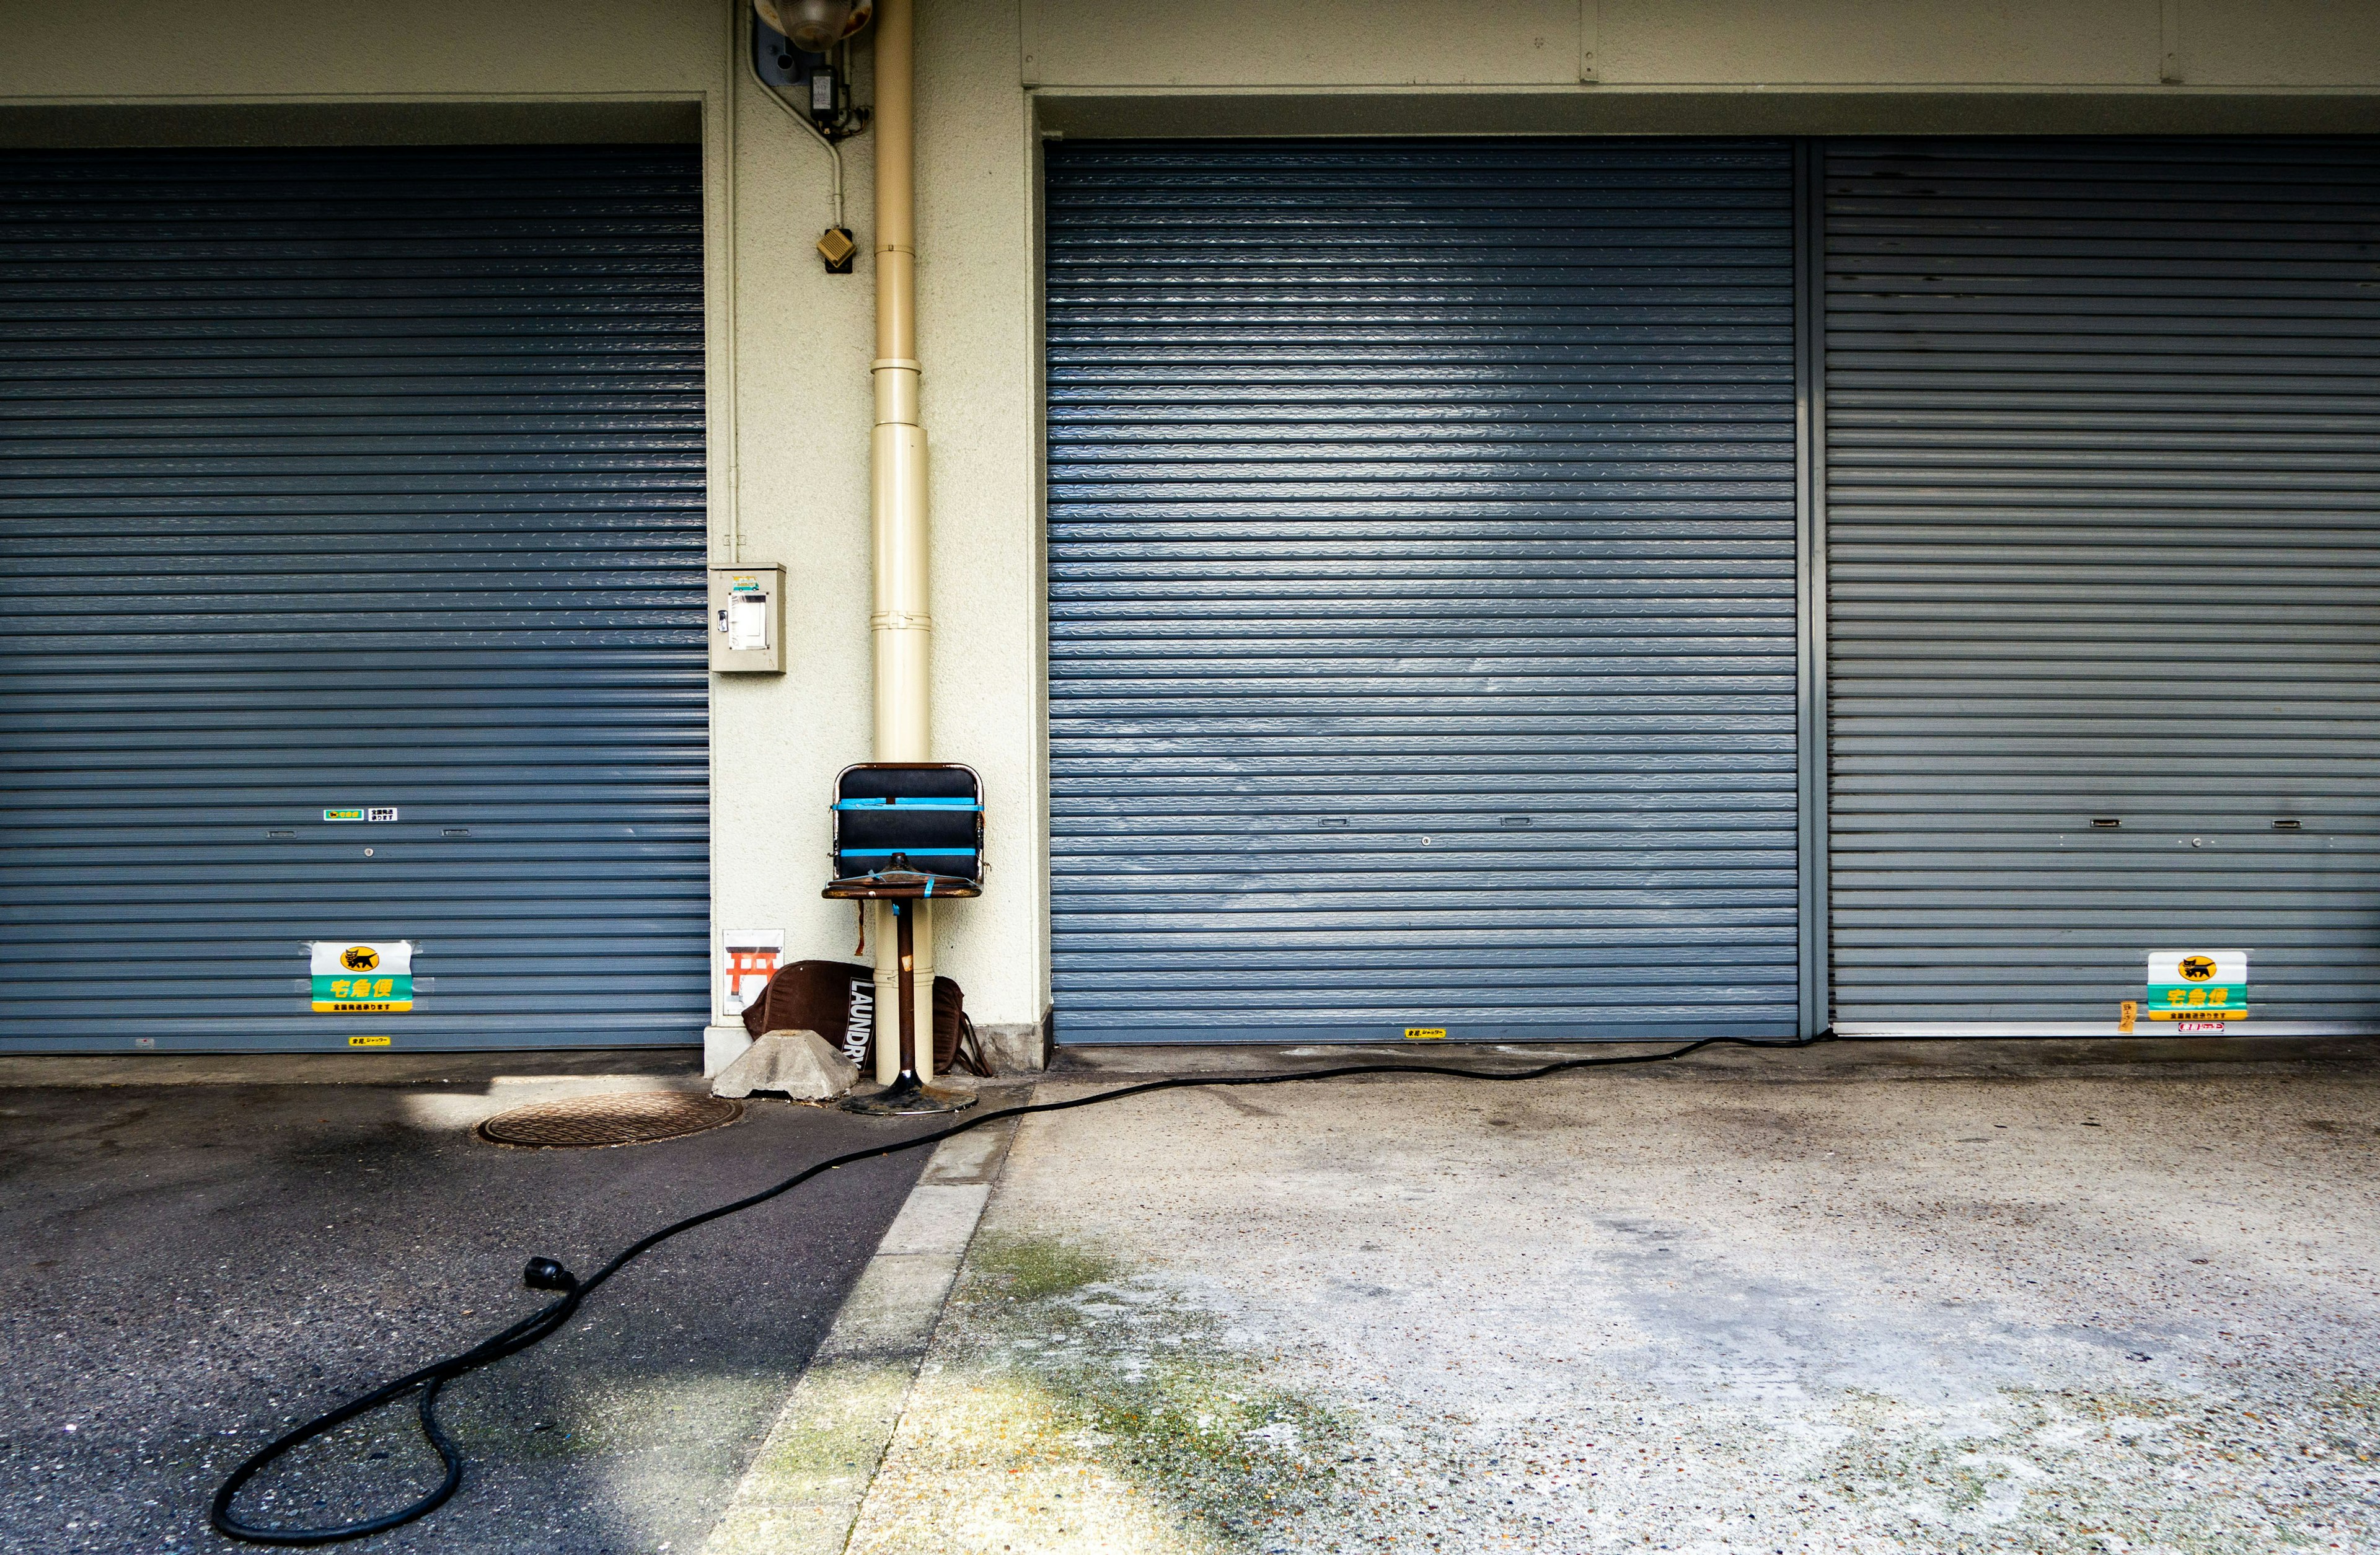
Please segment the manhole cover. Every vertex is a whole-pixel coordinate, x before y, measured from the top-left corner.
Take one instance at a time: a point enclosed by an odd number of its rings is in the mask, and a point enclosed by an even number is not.
[[[483,1139],[504,1145],[538,1148],[602,1148],[657,1141],[698,1133],[735,1122],[745,1112],[742,1102],[700,1093],[663,1091],[629,1093],[596,1093],[514,1108],[483,1121],[476,1130]]]

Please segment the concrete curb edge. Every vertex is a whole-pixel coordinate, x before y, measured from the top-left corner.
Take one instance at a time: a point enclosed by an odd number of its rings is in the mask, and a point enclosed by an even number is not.
[[[1014,1137],[1017,1120],[1009,1120],[939,1146],[784,1404],[702,1548],[703,1555],[841,1555],[905,1405],[909,1392]],[[984,1105],[1008,1104],[987,1087]]]

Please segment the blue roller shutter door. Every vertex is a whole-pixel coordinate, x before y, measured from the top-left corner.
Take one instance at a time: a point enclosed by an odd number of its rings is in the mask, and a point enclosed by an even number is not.
[[[1047,193],[1052,928],[1061,1041],[1368,1039],[1442,1027],[1455,1039],[1793,1031],[1797,1015],[1792,153],[1781,144],[1559,141],[1067,143],[1050,148]]]
[[[692,1042],[707,1017],[707,689],[701,615],[705,525],[699,176],[690,147],[9,153],[0,160],[0,1048],[309,1049],[383,1034],[399,1048]],[[310,1013],[303,941],[412,939],[421,987],[415,1013],[370,1018]],[[394,823],[326,823],[326,808],[394,807]]]
[[[2380,165],[2371,140],[2108,140],[1841,142],[1826,149],[1826,371],[1830,613],[1832,978],[1835,1019],[1852,1027],[2108,1028],[2153,949],[2249,949],[2254,1031],[2380,1029]]]

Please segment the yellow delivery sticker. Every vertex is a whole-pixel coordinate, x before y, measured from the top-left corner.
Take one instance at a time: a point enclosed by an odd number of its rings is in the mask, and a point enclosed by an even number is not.
[[[2212,950],[2204,951],[2154,951],[2149,953],[2142,1013],[2153,1020],[2216,1020],[2247,1018],[2249,999],[2249,952],[2245,950]]]
[[[315,942],[310,945],[312,1008],[316,1013],[408,1013],[413,1009],[412,943],[408,942],[362,943],[335,942]]]

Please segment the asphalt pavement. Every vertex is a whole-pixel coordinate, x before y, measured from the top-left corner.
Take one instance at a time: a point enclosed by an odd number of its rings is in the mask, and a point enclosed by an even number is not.
[[[686,1054],[415,1059],[408,1070],[348,1070],[364,1083],[322,1083],[320,1060],[188,1060],[188,1074],[11,1060],[0,1081],[0,1551],[197,1551],[243,1549],[205,1528],[205,1505],[223,1476],[256,1445],[349,1393],[472,1342],[545,1300],[519,1284],[526,1259],[547,1254],[584,1274],[636,1235],[869,1141],[924,1133],[930,1120],[890,1123],[756,1097],[739,1124],[679,1140],[611,1149],[520,1150],[479,1142],[470,1125],[501,1108],[589,1088],[691,1087]],[[462,1493],[423,1522],[354,1548],[372,1550],[648,1552],[698,1548],[925,1161],[917,1150],[832,1172],[792,1196],[667,1244],[610,1283],[563,1335],[449,1390],[442,1417],[470,1460]],[[257,1521],[333,1522],[398,1503],[436,1481],[436,1463],[400,1408],[358,1423],[255,1485],[242,1506]]]

